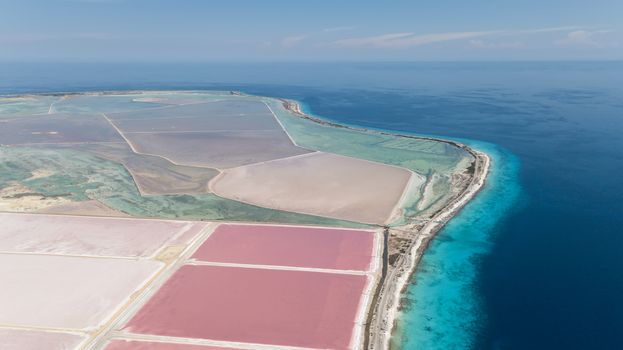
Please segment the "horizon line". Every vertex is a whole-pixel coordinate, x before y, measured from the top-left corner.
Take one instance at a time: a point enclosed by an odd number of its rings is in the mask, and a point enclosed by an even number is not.
[[[550,59],[464,59],[459,60],[443,59],[433,60],[429,59],[425,60],[352,60],[353,59],[335,60],[168,60],[164,61],[156,60],[111,60],[107,61],[87,60],[60,60],[50,61],[28,60],[0,60],[2,64],[24,65],[37,64],[312,64],[351,63],[355,64],[376,63],[384,63],[388,64],[395,63],[542,63],[565,62],[623,62],[623,58],[603,58],[577,59],[552,58]]]

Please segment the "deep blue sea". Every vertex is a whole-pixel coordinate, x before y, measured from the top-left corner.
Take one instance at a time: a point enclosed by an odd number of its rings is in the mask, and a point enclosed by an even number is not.
[[[623,349],[623,62],[512,62],[504,63],[465,63],[175,64],[0,64],[0,93],[118,89],[237,89],[256,94],[288,97],[303,101],[315,114],[348,124],[461,139],[493,155],[493,170],[485,190],[442,230],[430,247],[406,294],[402,349]]]

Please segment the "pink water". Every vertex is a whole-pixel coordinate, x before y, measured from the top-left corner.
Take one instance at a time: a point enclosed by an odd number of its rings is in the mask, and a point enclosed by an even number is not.
[[[138,333],[168,336],[319,348],[344,349],[348,348],[360,299],[366,283],[366,276],[325,273],[244,268],[186,265],[176,272],[126,326],[125,330]]]
[[[345,229],[334,229],[307,227],[300,227],[253,225],[224,225],[219,226],[215,231],[194,254],[193,258],[204,261],[306,267],[351,270],[368,270],[372,258],[374,241],[374,233],[369,231]]]
[[[126,340],[113,340],[106,346],[105,350],[236,350],[233,348],[228,348],[208,346],[199,345],[179,344],[167,343],[134,341]]]

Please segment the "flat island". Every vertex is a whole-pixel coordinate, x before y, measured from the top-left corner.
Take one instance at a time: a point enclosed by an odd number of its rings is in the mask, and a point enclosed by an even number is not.
[[[65,93],[0,97],[0,257],[0,276],[11,284],[0,292],[0,340],[19,349],[177,349],[182,350],[241,349],[388,349],[400,296],[431,238],[483,187],[489,166],[489,157],[458,142],[365,129],[335,123],[304,113],[296,101],[248,95],[231,91],[133,91],[127,92]]]

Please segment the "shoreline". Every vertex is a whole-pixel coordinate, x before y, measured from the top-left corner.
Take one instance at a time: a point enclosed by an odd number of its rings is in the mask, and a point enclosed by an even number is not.
[[[391,348],[391,339],[396,327],[397,317],[402,306],[401,297],[417,267],[424,253],[432,240],[444,225],[453,217],[472,199],[477,195],[484,185],[489,171],[491,159],[488,155],[459,142],[431,137],[408,135],[348,126],[308,115],[302,111],[299,104],[295,101],[284,99],[279,99],[287,110],[300,117],[322,125],[362,132],[407,138],[427,140],[446,143],[464,150],[474,157],[472,164],[473,170],[468,184],[459,194],[436,213],[422,225],[415,224],[413,228],[408,225],[392,228],[386,227],[387,231],[398,230],[415,230],[415,236],[410,242],[406,253],[399,256],[391,267],[387,259],[383,261],[383,271],[387,274],[382,276],[380,282],[376,285],[374,294],[370,301],[367,312],[366,335],[358,348],[387,350]],[[388,249],[387,242],[383,249]]]
[[[304,113],[297,101],[264,96],[280,103],[295,116],[326,126],[373,134],[412,139],[426,140],[445,143],[464,150],[474,158],[463,181],[459,182],[456,188],[460,190],[442,207],[427,218],[395,227],[384,225],[372,225],[383,229],[381,272],[377,270],[377,275],[369,290],[370,294],[365,301],[366,305],[361,318],[363,324],[356,324],[356,328],[363,328],[359,343],[353,348],[378,349],[390,349],[392,336],[396,327],[397,317],[402,306],[401,297],[417,267],[420,260],[437,232],[473,198],[483,187],[489,170],[490,160],[489,156],[457,141],[440,139],[433,137],[409,135],[340,124]],[[15,95],[23,97],[37,95],[57,96],[74,95],[118,95],[173,92],[178,90],[131,90],[127,91],[112,91],[53,93],[26,93]],[[397,237],[397,239],[407,240],[408,244],[393,262],[388,253],[390,246],[392,232],[409,234],[408,238]],[[236,91],[211,91],[234,95],[247,95]],[[212,90],[179,90],[187,93],[198,93]]]

